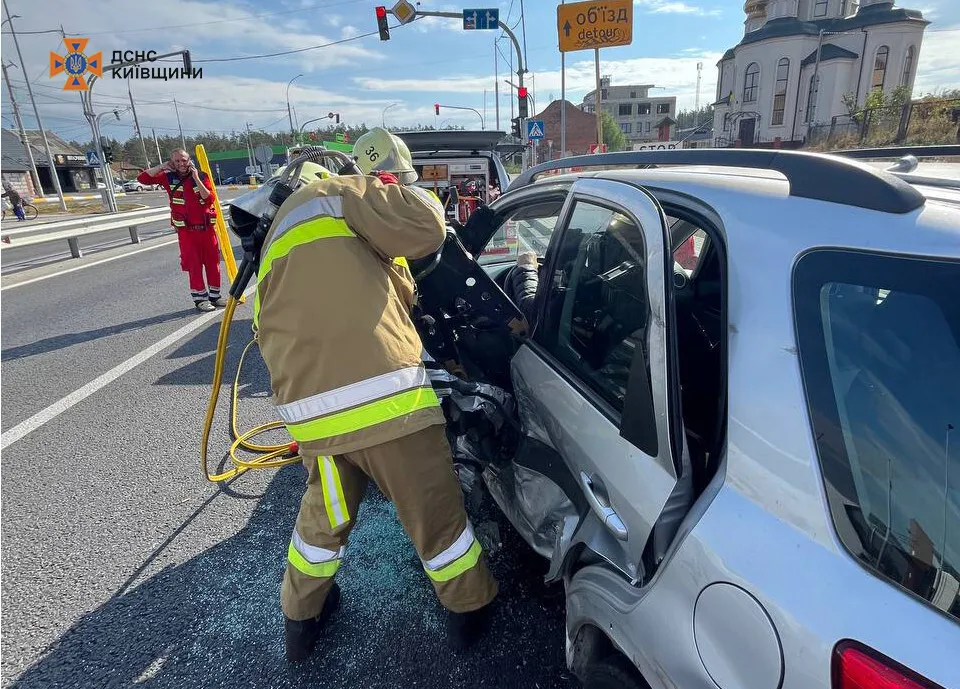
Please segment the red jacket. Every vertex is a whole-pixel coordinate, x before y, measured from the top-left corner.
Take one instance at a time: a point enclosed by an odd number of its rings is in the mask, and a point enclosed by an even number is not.
[[[150,176],[147,171],[143,171],[138,176],[137,180],[143,184],[159,184],[167,191],[170,203],[172,225],[178,229],[184,228],[188,225],[204,225],[208,227],[214,227],[216,220],[216,211],[213,205],[214,200],[211,181],[203,171],[199,173],[202,183],[212,193],[205,201],[200,195],[199,189],[195,187],[192,175],[182,180],[176,172],[161,171],[157,176]]]

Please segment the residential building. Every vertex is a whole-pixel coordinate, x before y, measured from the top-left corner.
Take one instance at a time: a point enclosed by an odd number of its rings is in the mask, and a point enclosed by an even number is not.
[[[633,85],[612,85],[610,76],[603,76],[600,84],[601,108],[611,114],[620,127],[630,144],[651,141],[666,141],[673,140],[676,122],[675,117],[677,113],[675,96],[649,96],[649,90],[656,88],[653,84]],[[594,113],[596,109],[596,89],[585,96],[581,108],[588,113]]]
[[[929,24],[918,10],[896,8],[891,0],[747,0],[743,8],[746,14],[744,38],[720,59],[714,122],[715,145],[801,145],[814,127],[848,122],[848,102],[863,106],[872,90],[881,88],[886,95],[901,85],[913,89],[924,29]]]
[[[25,148],[21,142],[18,133],[7,129],[2,129],[2,139],[0,139],[0,170],[3,182],[9,182],[20,195],[28,199],[38,195],[30,173],[29,159]]]
[[[538,159],[544,160],[562,157],[560,149],[561,141],[561,120],[562,104],[566,109],[566,155],[577,155],[589,153],[589,147],[597,142],[596,116],[585,112],[569,101],[555,100],[533,118],[544,122],[544,138],[538,146]]]

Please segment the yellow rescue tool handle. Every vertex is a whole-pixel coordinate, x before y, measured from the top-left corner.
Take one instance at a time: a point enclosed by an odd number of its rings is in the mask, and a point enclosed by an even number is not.
[[[215,179],[212,174],[207,155],[203,144],[197,144],[195,150],[200,169],[205,173],[211,181],[213,202],[216,214],[216,232],[221,253],[225,263],[229,281],[233,282],[237,274],[238,270],[229,236],[216,189]],[[241,297],[240,302],[244,304],[245,298]]]

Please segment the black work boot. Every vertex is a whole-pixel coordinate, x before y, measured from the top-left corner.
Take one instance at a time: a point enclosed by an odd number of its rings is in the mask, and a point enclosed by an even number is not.
[[[464,613],[448,612],[446,626],[449,644],[454,651],[463,651],[470,647],[484,635],[489,625],[490,617],[490,604],[480,609]]]
[[[322,629],[339,607],[341,596],[338,584],[334,583],[328,593],[321,611],[317,617],[301,621],[297,621],[286,618],[285,625],[285,636],[286,658],[289,663],[300,662],[307,659],[313,652]]]

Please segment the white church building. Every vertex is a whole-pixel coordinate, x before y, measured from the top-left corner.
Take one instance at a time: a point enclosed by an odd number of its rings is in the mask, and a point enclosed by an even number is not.
[[[714,120],[715,145],[763,145],[804,141],[811,125],[830,124],[832,117],[847,114],[844,95],[849,93],[862,107],[872,89],[881,88],[887,93],[902,85],[913,87],[924,28],[929,24],[919,11],[897,8],[891,0],[747,0],[743,9],[747,15],[743,40],[725,53],[718,63],[719,72]]]

